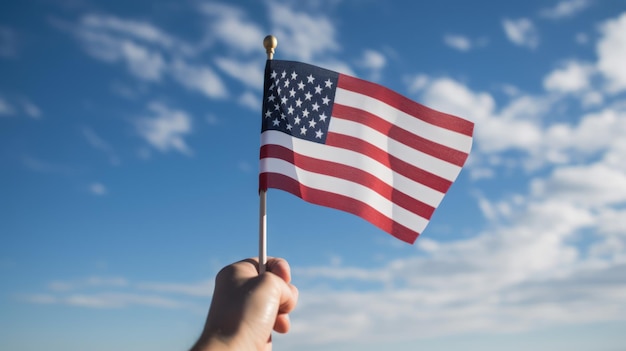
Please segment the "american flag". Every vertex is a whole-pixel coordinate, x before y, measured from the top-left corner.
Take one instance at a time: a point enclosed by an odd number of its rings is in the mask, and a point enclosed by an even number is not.
[[[469,154],[472,145],[473,123],[464,119],[430,109],[380,85],[307,64],[291,61],[267,60],[265,72],[260,159],[260,189],[277,188],[291,193],[309,202],[349,212],[361,217],[403,241],[413,243],[427,225],[434,211],[458,175]]]

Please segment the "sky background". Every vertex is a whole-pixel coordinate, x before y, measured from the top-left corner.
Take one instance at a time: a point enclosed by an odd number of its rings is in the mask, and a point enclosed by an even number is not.
[[[618,351],[626,345],[626,72],[626,0],[428,1],[321,0],[317,1],[147,1],[31,0],[0,3],[0,350],[186,350],[199,334],[211,299],[214,275],[223,265],[257,254],[258,210],[257,181],[265,34],[276,34],[279,44],[274,58],[303,61],[376,82],[428,106],[475,121],[474,147],[466,166],[414,246],[403,243],[356,216],[310,204],[277,189],[268,192],[268,254],[289,259],[301,296],[292,318],[292,332],[274,337],[275,350],[510,350],[561,350]]]

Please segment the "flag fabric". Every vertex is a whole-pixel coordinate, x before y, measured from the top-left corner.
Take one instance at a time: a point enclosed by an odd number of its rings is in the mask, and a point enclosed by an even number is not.
[[[346,211],[361,217],[401,240],[412,244],[426,227],[433,213],[458,175],[470,152],[474,125],[470,121],[431,109],[377,84],[311,65],[292,61],[268,60],[266,64],[263,102],[259,184],[260,190],[275,188],[289,192],[311,203]]]

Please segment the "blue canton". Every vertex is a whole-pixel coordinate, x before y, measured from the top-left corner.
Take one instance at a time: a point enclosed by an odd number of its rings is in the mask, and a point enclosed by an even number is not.
[[[292,136],[314,142],[325,143],[331,116],[339,73],[314,66],[297,62],[276,60],[268,60],[265,69],[265,79],[263,103],[263,116],[262,131],[271,130],[277,130],[288,134]]]

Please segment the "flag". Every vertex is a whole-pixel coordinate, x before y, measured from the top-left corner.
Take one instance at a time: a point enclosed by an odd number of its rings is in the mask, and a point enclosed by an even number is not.
[[[292,61],[268,60],[266,64],[263,101],[259,184],[260,190],[275,188],[289,192],[311,203],[342,210],[359,216],[399,239],[412,244],[426,227],[433,213],[458,175],[468,156],[472,145],[473,122],[431,109],[377,84],[311,65]]]

